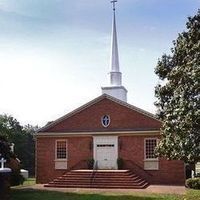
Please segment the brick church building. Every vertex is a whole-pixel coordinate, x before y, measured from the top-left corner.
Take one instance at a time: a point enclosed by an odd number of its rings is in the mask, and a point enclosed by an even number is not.
[[[115,15],[115,1],[113,1],[113,24],[112,33],[111,56],[110,86],[102,87],[102,95],[60,118],[48,124],[36,133],[36,177],[37,183],[50,183],[45,186],[66,187],[73,187],[73,182],[75,187],[88,187],[92,185],[91,180],[96,182],[95,188],[99,186],[98,183],[101,182],[106,186],[120,188],[120,182],[123,189],[123,180],[123,176],[126,177],[130,175],[136,185],[131,182],[126,181],[124,188],[137,188],[136,182],[142,186],[150,184],[157,184],[184,185],[185,180],[184,163],[175,159],[170,161],[164,158],[159,158],[154,155],[154,149],[159,141],[160,135],[161,122],[152,114],[148,112],[127,103],[127,90],[122,84],[122,75],[120,71],[119,64],[116,26]],[[111,177],[115,172],[120,174]],[[103,182],[103,178],[110,177]],[[77,179],[75,172],[79,173]],[[82,180],[86,181],[81,186]]]

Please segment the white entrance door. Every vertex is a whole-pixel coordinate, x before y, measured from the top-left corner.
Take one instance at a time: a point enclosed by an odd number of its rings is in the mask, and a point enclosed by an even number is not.
[[[118,148],[118,137],[116,136],[95,136],[94,139],[94,158],[96,162],[97,160],[98,169],[117,169]]]

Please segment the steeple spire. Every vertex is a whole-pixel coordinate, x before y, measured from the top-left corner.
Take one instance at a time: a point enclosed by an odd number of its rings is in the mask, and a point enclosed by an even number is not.
[[[127,101],[127,91],[125,87],[123,86],[122,85],[122,75],[120,71],[119,62],[118,48],[117,37],[116,22],[116,18],[115,14],[116,10],[115,3],[116,5],[117,0],[113,0],[111,1],[113,8],[113,18],[112,27],[111,46],[111,54],[110,67],[109,78],[110,82],[110,86],[106,87],[102,87],[102,93],[104,93],[110,95],[123,101]]]
[[[112,29],[111,46],[111,54],[110,73],[110,84],[113,85],[121,85],[121,75],[119,67],[119,63],[118,48],[117,38],[116,21],[115,12],[116,8],[115,7],[115,3],[118,1],[116,0],[112,0],[111,2],[113,5],[113,20]]]

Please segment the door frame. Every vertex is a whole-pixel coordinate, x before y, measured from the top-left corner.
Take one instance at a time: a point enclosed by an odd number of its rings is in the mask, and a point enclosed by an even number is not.
[[[118,169],[117,162],[119,152],[117,151],[119,151],[118,146],[118,136],[93,136],[93,157],[96,162],[97,158],[97,144],[100,144],[99,140],[101,139],[113,139],[112,143],[114,144],[115,152],[116,159],[116,163],[114,168],[117,169]],[[107,143],[105,140],[105,144],[110,144],[109,140],[108,141]]]

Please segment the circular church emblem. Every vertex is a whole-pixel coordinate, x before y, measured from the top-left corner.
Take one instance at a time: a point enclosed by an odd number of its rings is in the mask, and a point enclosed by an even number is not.
[[[109,115],[105,115],[101,117],[101,122],[104,127],[108,127],[110,123],[110,116]]]

